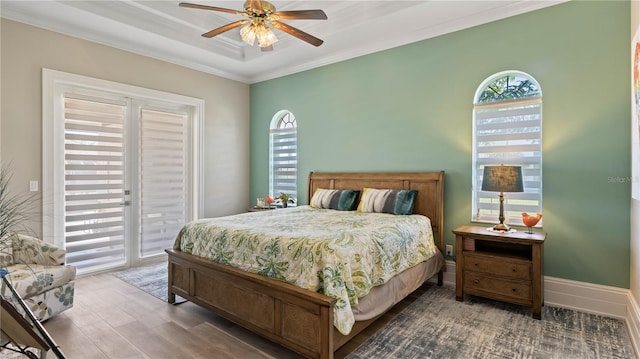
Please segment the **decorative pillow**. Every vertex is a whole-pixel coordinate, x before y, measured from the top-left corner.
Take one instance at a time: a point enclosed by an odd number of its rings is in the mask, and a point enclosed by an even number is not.
[[[364,188],[363,191],[361,200],[357,209],[360,212],[366,212],[387,213],[401,215],[409,215],[413,213],[414,204],[417,193],[417,190],[402,190],[380,189]]]
[[[312,197],[310,203],[311,207],[327,209],[334,209],[344,211],[352,211],[356,209],[358,202],[357,202],[360,191],[358,190],[341,190],[317,188]]]

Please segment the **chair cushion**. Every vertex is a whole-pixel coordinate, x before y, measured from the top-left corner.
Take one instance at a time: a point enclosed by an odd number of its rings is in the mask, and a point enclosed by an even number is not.
[[[67,265],[59,266],[47,266],[32,264],[27,265],[23,264],[15,264],[8,267],[9,274],[7,277],[12,285],[23,299],[39,294],[54,288],[62,286],[74,280],[76,275],[76,267]]]
[[[55,288],[46,292],[24,299],[25,304],[28,306],[36,318],[40,321],[45,320],[55,315],[73,307],[74,293],[74,286],[75,282],[72,281],[63,286]]]
[[[13,263],[30,263],[55,266],[58,265],[64,265],[66,252],[64,249],[52,245],[34,237],[33,237],[20,234],[12,238],[13,254]]]

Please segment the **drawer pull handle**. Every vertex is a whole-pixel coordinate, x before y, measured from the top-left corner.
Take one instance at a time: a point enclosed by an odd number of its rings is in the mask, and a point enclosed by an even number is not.
[[[480,265],[478,263],[474,263],[474,266],[478,267],[476,266]]]
[[[516,289],[514,288],[512,288],[512,292],[516,292]]]
[[[513,273],[517,272],[517,270],[514,266],[514,268],[512,268],[512,272],[515,272]]]
[[[480,281],[476,279],[475,281],[474,279],[474,284],[478,284],[479,282]]]

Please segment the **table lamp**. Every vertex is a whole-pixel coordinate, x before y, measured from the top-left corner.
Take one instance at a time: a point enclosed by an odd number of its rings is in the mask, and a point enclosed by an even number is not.
[[[523,192],[523,179],[521,166],[507,166],[501,165],[499,166],[484,166],[482,186],[482,191],[500,192],[499,198],[500,204],[500,208],[499,217],[500,223],[494,226],[492,230],[499,231],[510,231],[510,227],[504,223],[504,192]]]

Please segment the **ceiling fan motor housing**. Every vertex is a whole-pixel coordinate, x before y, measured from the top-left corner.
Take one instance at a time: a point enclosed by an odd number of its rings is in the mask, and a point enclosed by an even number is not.
[[[274,5],[267,1],[260,1],[262,9],[252,8],[250,1],[246,1],[244,5],[244,11],[249,14],[253,16],[260,17],[268,17],[272,13],[276,11],[276,9]]]

